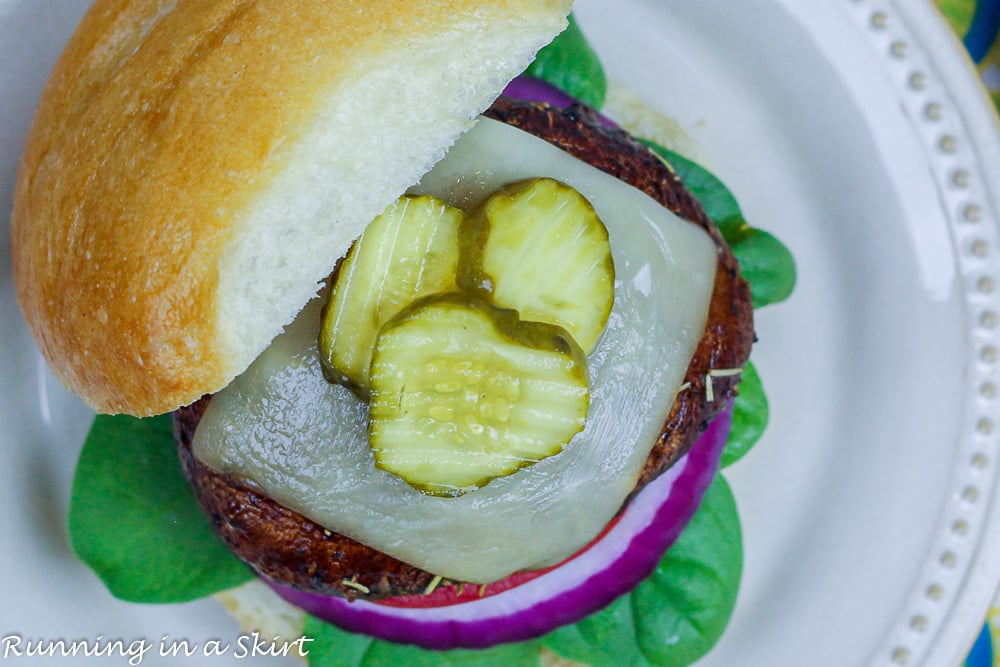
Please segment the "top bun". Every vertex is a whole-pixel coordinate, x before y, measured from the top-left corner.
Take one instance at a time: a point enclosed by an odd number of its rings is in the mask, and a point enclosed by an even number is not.
[[[18,298],[31,330],[57,377],[99,411],[143,416],[170,411],[224,387],[254,359],[307,302],[363,227],[420,177],[565,24],[572,0],[138,0],[98,0],[72,37],[43,94],[20,168],[13,215],[13,259]]]

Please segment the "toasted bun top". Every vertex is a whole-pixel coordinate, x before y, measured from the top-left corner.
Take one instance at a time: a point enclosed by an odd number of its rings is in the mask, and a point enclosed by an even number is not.
[[[62,381],[99,411],[148,415],[169,411],[225,386],[255,358],[305,304],[361,229],[425,172],[547,41],[564,27],[571,0],[120,0],[97,0],[70,41],[43,94],[19,172],[13,217],[13,258],[18,300],[44,355]]]

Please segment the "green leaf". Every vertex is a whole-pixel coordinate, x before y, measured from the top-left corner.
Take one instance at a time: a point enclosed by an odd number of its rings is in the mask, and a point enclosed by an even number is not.
[[[749,226],[744,219],[736,198],[726,186],[712,173],[698,164],[653,142],[644,141],[652,150],[665,159],[681,179],[688,190],[699,202],[709,218],[713,220],[719,228],[727,242],[731,244],[748,232]]]
[[[79,558],[91,567],[116,597],[132,602],[167,603],[194,600],[238,585],[253,578],[252,572],[231,554],[215,535],[206,516],[199,507],[181,469],[172,435],[170,415],[146,419],[103,415],[96,418],[83,447],[74,478],[69,515],[69,528],[72,545]]]
[[[977,4],[976,0],[937,0],[937,5],[948,22],[957,35],[964,36],[972,23]]]
[[[308,645],[308,666],[313,667],[357,667],[366,663],[368,650],[375,641],[369,637],[344,631],[311,616],[307,615],[303,631],[303,635],[313,640]]]
[[[616,600],[603,610],[576,623],[556,630],[542,640],[548,648],[563,657],[593,665],[620,665],[624,667],[645,667],[652,664],[644,656],[637,642],[636,620],[633,615],[631,596],[625,595]]]
[[[574,625],[554,631],[543,640],[548,647],[565,658],[591,664],[612,664],[626,666],[682,667],[691,664],[708,652],[721,636],[732,614],[742,573],[742,547],[741,532],[734,498],[722,475],[715,478],[694,518],[648,579],[604,610]]]
[[[603,106],[607,90],[607,79],[600,61],[577,24],[574,16],[570,14],[568,27],[548,45],[539,51],[534,61],[524,73],[543,80],[558,88],[587,105],[599,110]]]
[[[686,188],[698,199],[706,213],[716,224],[739,262],[742,274],[749,284],[754,308],[758,308],[785,300],[792,294],[796,280],[796,267],[792,254],[779,240],[769,233],[750,226],[744,218],[736,199],[728,188],[715,176],[702,166],[652,142],[646,141],[647,145],[670,165],[682,180]]]
[[[793,292],[797,277],[795,261],[789,249],[772,235],[766,231],[750,228],[748,233],[730,246],[739,263],[742,274],[749,284],[754,308],[758,308],[783,301]]]
[[[761,379],[753,364],[748,362],[743,371],[737,396],[733,405],[732,429],[721,458],[721,466],[726,467],[741,459],[761,437],[766,428],[769,417],[769,406]]]
[[[394,644],[343,631],[309,615],[305,623],[304,634],[314,640],[309,645],[308,664],[312,667],[372,667],[404,665],[412,667],[538,667],[540,646],[536,641],[504,645],[482,650],[427,651],[414,646]]]

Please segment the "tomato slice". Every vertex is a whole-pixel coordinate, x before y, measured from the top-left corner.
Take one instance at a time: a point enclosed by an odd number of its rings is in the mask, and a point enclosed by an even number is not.
[[[518,587],[560,567],[586,552],[602,540],[618,521],[621,515],[618,515],[589,543],[577,552],[558,564],[542,569],[515,573],[501,580],[487,584],[450,584],[436,587],[429,593],[405,595],[374,600],[373,603],[397,608],[430,608],[450,606],[493,596]]]

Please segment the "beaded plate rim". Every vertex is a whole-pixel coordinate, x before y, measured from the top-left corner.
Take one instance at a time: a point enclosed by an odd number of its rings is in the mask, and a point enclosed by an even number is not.
[[[997,127],[984,93],[981,105],[973,103],[977,81],[971,62],[963,63],[961,48],[933,48],[945,41],[956,41],[933,7],[893,0],[844,0],[845,9],[890,73],[904,111],[922,141],[953,244],[953,252],[963,288],[964,336],[967,342],[962,425],[949,485],[949,499],[935,520],[933,541],[922,557],[922,569],[897,617],[870,661],[873,666],[960,664],[980,629],[1000,576],[1000,544],[996,536],[1000,445],[1000,275],[1000,217],[996,203],[1000,196],[1000,182],[995,178],[990,145],[999,146]]]

